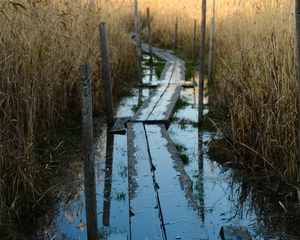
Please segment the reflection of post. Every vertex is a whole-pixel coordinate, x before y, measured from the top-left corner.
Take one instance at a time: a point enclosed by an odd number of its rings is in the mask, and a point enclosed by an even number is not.
[[[212,160],[210,160],[210,176],[213,177],[214,177],[214,164]]]
[[[110,211],[111,195],[112,177],[113,157],[114,139],[114,135],[109,132],[109,129],[107,132],[106,155],[105,162],[105,178],[104,195],[103,214],[103,225],[105,226],[109,226],[110,224]]]
[[[204,186],[203,182],[204,180],[203,175],[204,177],[204,172],[203,151],[203,132],[202,128],[199,128],[198,131],[198,167],[199,175],[198,179],[199,183],[199,192],[200,200],[199,198],[200,206],[200,212],[203,223],[205,220],[205,213],[204,193]]]
[[[141,86],[138,91],[138,106],[139,108],[142,104],[142,90],[143,90]]]
[[[83,140],[84,162],[84,178],[85,196],[86,212],[87,228],[87,232],[88,240],[94,240],[98,239],[97,224],[97,219],[96,196],[95,177],[93,143],[93,133],[92,100],[91,79],[90,66],[88,65],[81,65],[80,68],[81,81],[82,95],[82,136]]]
[[[153,66],[151,63],[150,67],[150,71],[149,82],[152,82],[153,78]]]

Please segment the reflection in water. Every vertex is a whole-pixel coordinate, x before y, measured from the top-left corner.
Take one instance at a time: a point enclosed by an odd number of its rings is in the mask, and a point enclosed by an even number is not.
[[[198,188],[198,192],[200,207],[200,213],[203,224],[205,221],[205,215],[204,211],[205,207],[204,198],[204,186],[203,182],[204,182],[203,176],[204,172],[203,152],[203,133],[202,128],[199,127],[198,130],[198,185],[197,183]]]
[[[138,106],[141,106],[142,104],[143,94],[143,90],[141,86],[138,91]]]
[[[97,240],[98,238],[98,233],[97,214],[96,193],[95,171],[94,161],[92,162],[86,162],[85,160],[84,165],[84,181],[85,197],[86,219],[87,234],[88,240]],[[83,231],[85,227],[84,223],[80,222],[79,227],[81,231]]]
[[[104,189],[103,210],[103,225],[106,226],[110,226],[110,215],[111,195],[112,177],[113,159],[114,139],[114,135],[110,133],[108,128],[107,133],[107,143],[106,147],[105,168],[105,178]]]
[[[150,70],[149,81],[150,82],[154,81],[153,80],[153,66],[151,63],[149,70]]]
[[[212,160],[209,160],[210,164],[210,177],[213,178],[214,176],[214,165]]]

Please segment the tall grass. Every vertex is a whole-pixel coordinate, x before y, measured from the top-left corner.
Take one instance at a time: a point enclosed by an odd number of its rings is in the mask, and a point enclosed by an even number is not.
[[[128,29],[123,27],[125,22],[130,22],[129,12],[123,11],[121,15],[113,14],[101,10],[106,6],[89,2],[69,0],[61,1],[46,1],[22,0],[14,1],[2,0],[0,6],[0,130],[0,226],[5,220],[22,218],[22,211],[24,207],[30,208],[36,204],[48,189],[45,180],[48,173],[46,159],[40,159],[37,154],[41,139],[46,133],[67,122],[69,117],[77,116],[80,110],[79,73],[79,64],[88,63],[92,66],[93,74],[94,109],[99,112],[103,107],[102,99],[101,68],[101,61],[99,52],[98,27],[100,21],[107,20],[109,27],[108,35],[113,74],[114,85],[122,86],[121,77],[134,71],[134,47],[128,35]]]
[[[229,110],[229,116],[233,138],[245,151],[255,153],[243,163],[253,168],[260,166],[266,170],[280,175],[282,179],[295,183],[298,172],[297,155],[298,155],[297,142],[297,87],[295,63],[295,44],[294,1],[288,0],[281,1],[259,0],[238,1],[236,4],[225,1],[219,4],[219,14],[217,34],[217,55],[218,61],[216,78],[218,82],[217,93],[220,101],[224,102]],[[227,9],[224,14],[222,9]]]

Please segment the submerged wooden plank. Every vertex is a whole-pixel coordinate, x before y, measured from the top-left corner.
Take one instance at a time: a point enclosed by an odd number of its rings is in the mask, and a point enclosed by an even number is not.
[[[155,177],[157,184],[161,209],[166,233],[168,239],[187,239],[191,240],[198,239],[207,239],[201,219],[200,215],[198,213],[198,207],[197,202],[193,199],[192,188],[192,181],[185,172],[183,168],[183,165],[173,144],[171,141],[164,125],[158,125],[145,125],[151,157],[156,170],[155,171]]]
[[[224,240],[251,240],[251,238],[247,228],[242,226],[222,226],[220,233],[221,239]]]
[[[151,162],[148,150],[148,146],[143,123],[128,123],[128,151],[129,173],[130,178],[129,187],[131,217],[131,239],[135,240],[146,239],[163,239],[162,225],[160,219],[160,210],[158,207],[157,191],[155,189]]]

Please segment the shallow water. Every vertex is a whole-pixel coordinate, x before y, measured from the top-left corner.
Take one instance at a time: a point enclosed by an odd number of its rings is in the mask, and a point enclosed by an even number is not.
[[[186,147],[185,153],[190,161],[183,167],[193,183],[193,194],[200,207],[200,219],[209,240],[219,239],[219,232],[222,225],[247,226],[254,239],[298,239],[294,237],[277,237],[281,234],[275,232],[282,232],[285,228],[287,233],[292,232],[285,226],[289,221],[284,217],[285,222],[274,226],[267,226],[266,218],[270,219],[269,224],[271,225],[283,211],[279,206],[276,212],[268,212],[269,216],[262,215],[253,200],[251,190],[245,194],[243,182],[234,179],[234,171],[217,163],[206,154],[207,146],[212,139],[221,137],[217,132],[204,131],[199,133],[194,123],[197,121],[197,89],[183,89],[180,96],[188,101],[188,106],[177,111],[174,115],[174,120],[168,129],[174,143]],[[129,216],[128,207],[129,203],[128,186],[127,141],[127,136],[107,134],[106,128],[102,126],[94,130],[101,132],[95,144],[96,158],[96,186],[97,198],[98,230],[102,238],[121,239],[129,232]],[[69,183],[70,188],[66,187],[63,195],[66,196],[59,206],[58,213],[53,223],[43,231],[50,239],[86,239],[86,227],[84,199],[83,172],[79,170],[76,181]],[[125,117],[134,115],[133,109],[144,100],[155,90],[143,89],[132,89],[132,96],[123,98],[116,111],[116,117]],[[145,83],[150,80],[156,79],[149,76],[151,69],[144,64]],[[199,151],[203,153],[203,158],[199,157]],[[206,107],[205,114],[210,110]],[[272,232],[265,232],[268,228]],[[183,119],[188,120],[183,124]],[[208,103],[208,97],[204,101]]]

